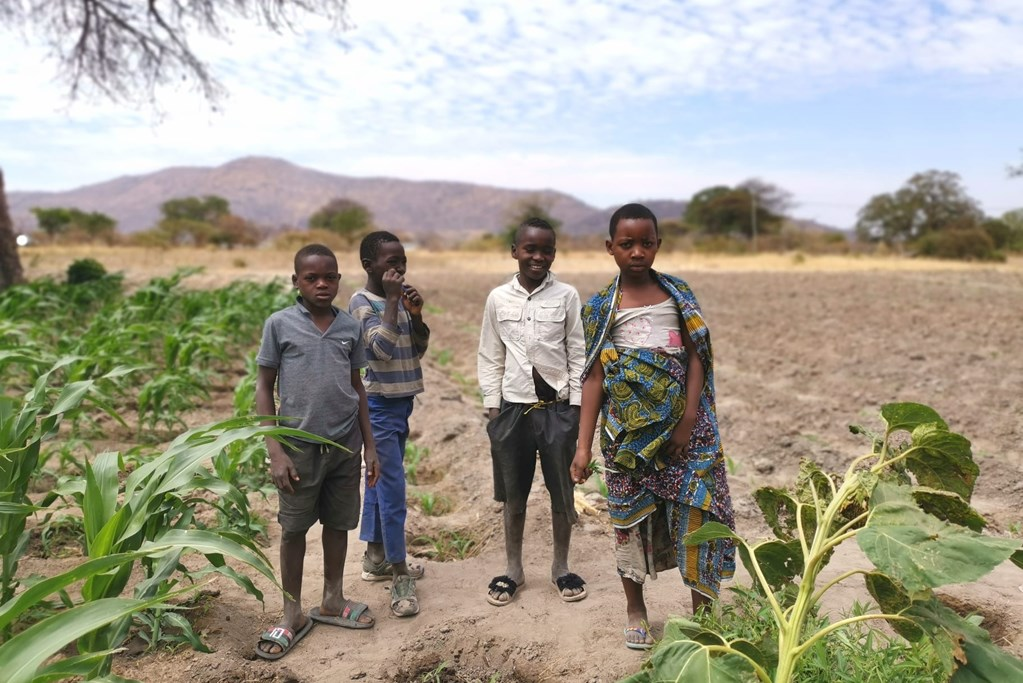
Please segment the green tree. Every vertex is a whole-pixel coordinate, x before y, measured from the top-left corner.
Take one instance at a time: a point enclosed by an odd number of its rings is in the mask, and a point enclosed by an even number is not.
[[[683,221],[698,228],[701,233],[717,235],[741,235],[747,237],[753,237],[755,227],[758,233],[777,232],[781,225],[784,213],[791,204],[791,193],[757,179],[752,179],[735,188],[724,186],[713,186],[700,191],[691,198],[683,215]]]
[[[1002,215],[1000,220],[1009,227],[1010,233],[1008,241],[1007,248],[1014,251],[1023,251],[1023,208],[1019,208],[1008,212]]]
[[[344,198],[334,198],[310,216],[308,223],[310,229],[323,229],[328,230],[344,238],[351,244],[373,229],[373,217],[370,211],[360,203]]]
[[[864,241],[879,241],[890,244],[913,241],[931,233],[946,230],[968,230],[978,227],[984,217],[975,200],[969,197],[962,185],[958,174],[946,171],[933,170],[913,175],[897,192],[873,196],[859,212],[855,229],[858,238]]]
[[[229,201],[216,195],[207,195],[203,197],[187,197],[171,199],[161,204],[161,211],[165,220],[188,220],[209,223],[213,223],[219,218],[230,214],[230,206]]]
[[[76,230],[80,231],[93,240],[107,238],[113,235],[117,224],[116,220],[107,215],[100,212],[91,212],[87,213],[75,208],[56,207],[52,208],[35,207],[30,210],[36,217],[39,229],[44,232],[51,238],[55,238],[63,234]]]
[[[539,218],[549,223],[558,235],[563,222],[551,215],[550,202],[541,196],[533,195],[525,198],[516,203],[509,209],[504,229],[501,234],[501,243],[509,249],[514,243],[518,227],[531,218]]]
[[[110,99],[153,103],[157,85],[184,81],[194,83],[213,106],[226,91],[206,63],[192,50],[187,37],[197,32],[223,38],[227,26],[238,18],[255,19],[274,32],[292,30],[298,18],[311,15],[327,18],[338,31],[346,26],[346,0],[236,0],[229,2],[210,0],[132,3],[102,0],[0,0],[0,21],[4,26],[43,37],[57,61],[59,73],[69,83],[69,94],[72,100],[86,84]],[[0,172],[0,290],[23,280],[23,274]]]

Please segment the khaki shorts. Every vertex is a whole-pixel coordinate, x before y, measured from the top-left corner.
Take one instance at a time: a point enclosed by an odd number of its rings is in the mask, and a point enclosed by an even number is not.
[[[351,451],[344,451],[329,445],[291,440],[292,448],[285,447],[285,451],[291,458],[298,472],[299,481],[292,483],[294,494],[280,492],[278,520],[284,532],[304,533],[317,521],[327,528],[344,531],[355,529],[359,521],[360,505],[361,457],[363,442],[359,428],[356,424],[348,434],[334,440]]]

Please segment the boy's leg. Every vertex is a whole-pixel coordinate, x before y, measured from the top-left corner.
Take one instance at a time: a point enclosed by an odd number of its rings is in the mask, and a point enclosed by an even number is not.
[[[568,559],[572,528],[577,518],[574,500],[574,487],[568,470],[574,455],[578,432],[578,409],[565,403],[557,403],[534,411],[530,415],[532,428],[535,433],[545,485],[551,498],[552,516],[553,554],[551,570],[553,583],[572,575]],[[580,599],[585,593],[581,580],[576,577],[559,590],[563,599]]]
[[[308,617],[302,612],[301,597],[307,531],[316,520],[317,492],[322,482],[322,472],[316,468],[318,445],[295,441],[298,450],[288,450],[299,474],[299,480],[293,483],[294,494],[280,492],[278,521],[282,528],[280,551],[281,584],[284,591],[284,616],[279,625],[297,635],[306,624]],[[265,654],[279,654],[283,649],[279,644],[268,641],[262,641],[256,646]]]
[[[321,456],[328,470],[325,476],[319,501],[319,517],[323,525],[322,536],[324,581],[322,599],[317,615],[318,619],[341,616],[345,608],[358,604],[346,599],[344,595],[343,574],[348,545],[348,531],[357,527],[359,519],[362,439],[357,425],[346,436],[335,440],[347,448],[348,452],[326,446]],[[375,619],[363,609],[358,615],[357,620],[360,624],[372,625]]]
[[[495,499],[504,503],[503,517],[506,557],[505,576],[520,586],[525,582],[522,551],[526,516],[526,504],[535,470],[536,446],[528,421],[523,417],[528,406],[517,404],[504,404],[499,415],[488,423],[487,430],[490,437],[495,479]],[[495,587],[489,590],[490,601],[503,604],[512,601],[514,592]]]
[[[373,564],[379,564],[384,560],[391,564],[395,576],[409,573],[406,558],[405,525],[407,517],[406,483],[404,468],[404,450],[408,432],[408,421],[412,407],[413,397],[394,399],[370,397],[370,416],[378,454],[380,475],[374,491],[378,513],[376,533],[370,538],[364,538],[368,545],[367,553]]]

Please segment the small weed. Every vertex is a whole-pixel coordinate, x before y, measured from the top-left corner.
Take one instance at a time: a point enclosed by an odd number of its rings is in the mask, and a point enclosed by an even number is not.
[[[247,261],[243,258],[235,258],[232,262],[233,267],[243,269],[247,267]]]
[[[439,350],[434,354],[434,358],[438,364],[442,367],[450,364],[454,357],[454,353],[449,349],[445,348]]]
[[[450,500],[446,497],[437,495],[431,492],[420,492],[416,494],[420,509],[426,516],[440,516],[450,511],[451,506]]]
[[[409,484],[418,485],[418,468],[422,459],[426,457],[429,453],[429,448],[418,446],[409,440],[405,445],[404,465],[406,480]]]
[[[430,315],[439,315],[444,313],[444,309],[440,307],[433,304],[427,303],[424,306],[424,312]]]
[[[1017,521],[1009,524],[1008,529],[1009,534],[1013,536],[1019,536],[1023,535],[1023,521]]]
[[[419,681],[422,683],[442,683],[444,679],[443,676],[444,671],[450,667],[450,662],[446,661],[443,661],[432,670],[423,674]]]
[[[465,559],[474,555],[479,551],[479,547],[475,539],[463,535],[457,531],[442,530],[437,537],[421,536],[413,539],[412,546],[425,546],[419,553],[439,562]]]

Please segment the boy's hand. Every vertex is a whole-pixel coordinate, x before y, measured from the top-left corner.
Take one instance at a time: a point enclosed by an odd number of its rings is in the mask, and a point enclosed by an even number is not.
[[[271,476],[275,487],[282,493],[294,494],[294,489],[292,483],[300,480],[298,472],[291,458],[281,451],[276,454],[270,451]]]
[[[403,284],[403,302],[406,309],[411,315],[421,315],[424,304],[424,300],[416,288],[407,284]]]
[[[487,415],[488,413],[488,420],[492,420],[496,418],[500,412],[500,408],[488,408]]]
[[[363,451],[366,470],[366,486],[373,489],[379,478],[379,470],[378,457],[375,448],[364,448]]]
[[[381,280],[382,286],[385,296],[389,299],[398,300],[402,295],[402,290],[405,277],[393,268],[383,274]]]
[[[570,474],[572,481],[576,484],[584,484],[590,475],[589,466],[592,459],[591,453],[586,450],[578,449],[570,466]]]

